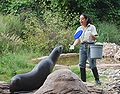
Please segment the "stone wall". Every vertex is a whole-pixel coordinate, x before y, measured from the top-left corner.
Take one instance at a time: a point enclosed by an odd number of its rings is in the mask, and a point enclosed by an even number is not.
[[[120,46],[115,44],[116,43],[103,43],[103,56],[106,57],[113,57],[116,61],[120,61]]]

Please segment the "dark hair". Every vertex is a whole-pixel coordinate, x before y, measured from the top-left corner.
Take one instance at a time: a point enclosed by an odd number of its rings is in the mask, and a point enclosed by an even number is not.
[[[80,14],[84,16],[84,17],[87,21],[87,25],[91,23],[92,23],[90,17],[86,14],[84,13]]]

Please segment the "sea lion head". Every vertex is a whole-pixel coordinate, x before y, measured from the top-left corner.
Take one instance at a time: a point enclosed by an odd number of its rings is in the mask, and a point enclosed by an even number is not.
[[[61,54],[63,50],[63,46],[61,45],[55,48],[58,50],[59,54]]]
[[[56,47],[55,47],[50,54],[49,57],[53,62],[55,64],[58,58],[62,52],[63,50],[63,46],[61,45]]]

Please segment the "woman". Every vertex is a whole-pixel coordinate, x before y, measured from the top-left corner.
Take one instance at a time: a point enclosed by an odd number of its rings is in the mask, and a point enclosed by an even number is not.
[[[79,63],[81,74],[81,80],[84,82],[86,82],[86,60],[88,60],[90,65],[90,67],[93,73],[96,83],[97,84],[101,84],[100,80],[99,79],[98,71],[96,65],[96,59],[94,59],[90,58],[90,45],[94,45],[94,44],[96,40],[97,35],[96,28],[95,26],[91,24],[91,21],[89,17],[85,14],[81,14],[80,17],[80,25],[82,25],[78,27],[75,34],[77,34],[77,32],[82,31],[81,36],[78,37],[80,38],[75,39],[75,40],[73,44],[73,45],[70,46],[70,49],[74,49],[75,46],[79,43],[81,43],[80,48],[80,65]]]

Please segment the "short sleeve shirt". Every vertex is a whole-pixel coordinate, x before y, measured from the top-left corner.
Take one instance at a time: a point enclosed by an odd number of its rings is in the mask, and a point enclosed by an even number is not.
[[[84,30],[82,26],[78,27],[76,31],[77,32],[80,30],[84,31],[83,32],[81,36],[79,38],[82,44],[82,42],[94,42],[94,40],[91,40],[93,39],[89,37],[92,35],[98,36],[96,35],[98,35],[96,29],[96,27],[94,25],[90,24],[88,24],[86,29]]]

